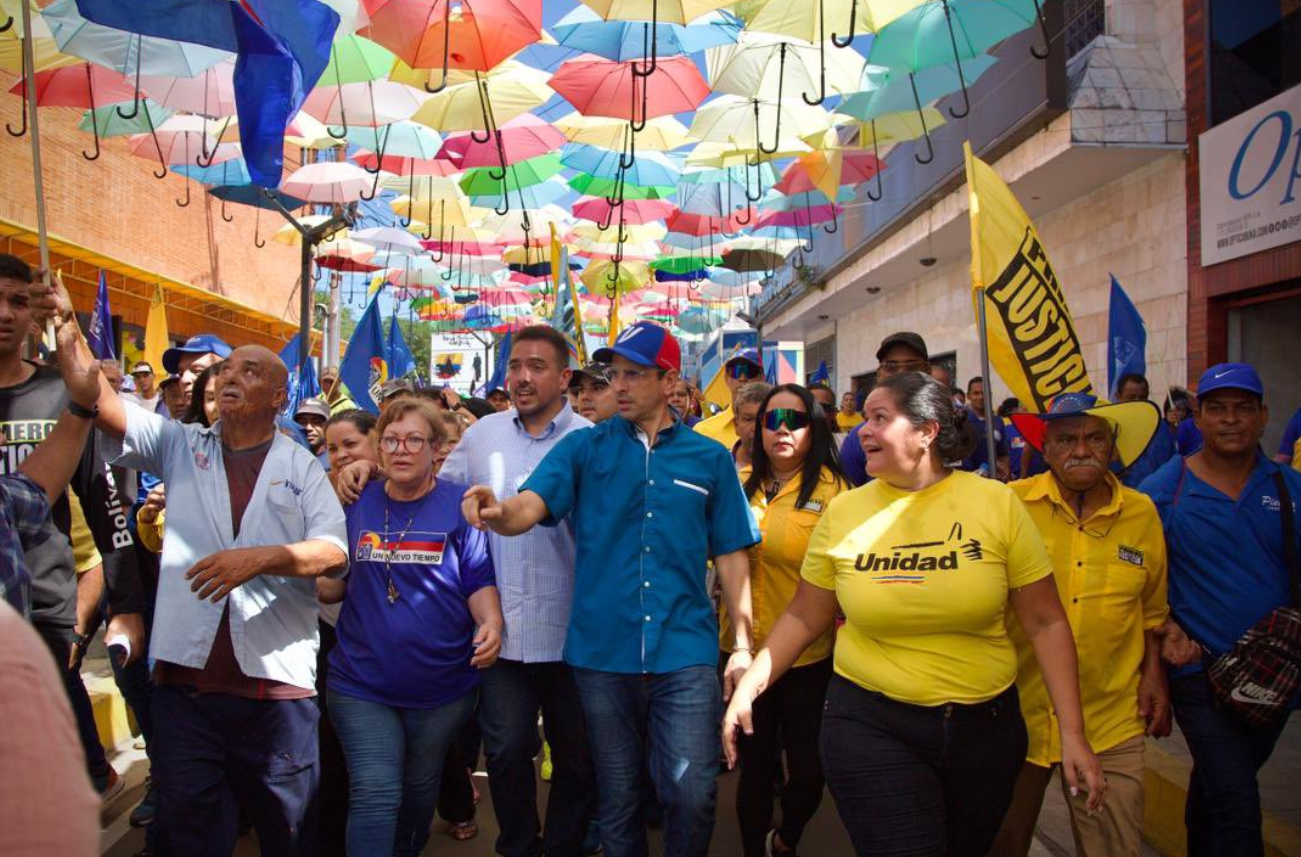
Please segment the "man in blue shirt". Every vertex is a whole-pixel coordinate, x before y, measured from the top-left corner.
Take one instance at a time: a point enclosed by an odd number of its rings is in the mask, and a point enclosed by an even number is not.
[[[500,502],[489,486],[474,486],[464,496],[466,519],[504,536],[520,535],[539,523],[553,527],[571,515],[577,547],[574,597],[565,646],[565,659],[573,668],[591,739],[599,789],[602,842],[609,857],[645,857],[648,849],[640,803],[640,773],[646,760],[665,811],[665,856],[706,855],[714,823],[719,732],[718,682],[716,672],[717,622],[706,585],[706,561],[712,557],[736,628],[736,646],[724,672],[724,696],[751,662],[751,609],[747,550],[759,536],[726,448],[684,426],[667,404],[681,367],[679,345],[665,329],[646,321],[625,328],[613,346],[596,351],[595,358],[611,364],[609,376],[618,399],[619,415],[591,428],[570,433],[552,450],[513,497]]]
[[[1202,667],[1204,655],[1214,659],[1229,650],[1245,631],[1274,609],[1291,603],[1290,575],[1285,562],[1282,495],[1289,495],[1294,509],[1301,498],[1301,474],[1270,461],[1258,448],[1268,420],[1262,381],[1250,364],[1226,363],[1209,368],[1200,380],[1195,420],[1203,438],[1202,450],[1186,458],[1176,456],[1145,481],[1140,488],[1153,499],[1161,516],[1168,546],[1170,622],[1165,628],[1164,657],[1178,668],[1171,672],[1171,694],[1175,715],[1194,758],[1186,816],[1189,857],[1259,857],[1263,852],[1261,808],[1256,773],[1268,759],[1284,724],[1271,729],[1249,728],[1215,703]],[[1301,543],[1301,529],[1292,537]]]
[[[882,342],[876,354],[879,364],[876,374],[876,383],[898,374],[911,371],[931,372],[926,343],[921,336],[913,332],[904,331],[887,336]],[[865,484],[869,478],[866,471],[866,460],[859,435],[860,423],[848,433],[841,445],[840,452],[841,460],[847,479],[856,487]]]
[[[976,376],[968,381],[966,396],[966,420],[975,430],[977,441],[973,452],[963,463],[961,469],[1005,481],[1010,478],[1009,451],[1009,440],[1003,418],[994,415],[991,430],[994,436],[996,461],[991,469],[988,459],[987,428],[984,418],[985,390],[983,377]]]
[[[1301,436],[1301,409],[1298,409],[1293,415],[1285,426],[1278,450],[1274,457],[1274,461],[1287,465],[1291,463],[1295,453],[1295,446],[1297,441]]]
[[[1118,475],[1125,486],[1136,488],[1166,462],[1177,455],[1174,437],[1164,420],[1146,450],[1129,467],[1122,470]],[[1150,384],[1144,375],[1137,373],[1128,373],[1121,378],[1117,388],[1119,401],[1150,401]]]

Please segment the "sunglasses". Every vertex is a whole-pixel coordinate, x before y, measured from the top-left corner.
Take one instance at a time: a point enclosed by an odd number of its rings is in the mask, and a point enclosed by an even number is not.
[[[766,412],[764,418],[764,426],[767,430],[776,432],[784,425],[789,431],[794,432],[807,427],[811,424],[811,420],[807,412],[786,408],[776,408]]]
[[[726,367],[727,375],[734,379],[749,379],[758,378],[761,374],[761,370],[757,367],[750,363],[738,361]]]

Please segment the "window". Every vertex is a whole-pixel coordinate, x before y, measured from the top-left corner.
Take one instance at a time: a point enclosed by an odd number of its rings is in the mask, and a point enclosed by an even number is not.
[[[1212,125],[1218,124],[1301,83],[1301,4],[1294,0],[1210,0],[1210,92]]]

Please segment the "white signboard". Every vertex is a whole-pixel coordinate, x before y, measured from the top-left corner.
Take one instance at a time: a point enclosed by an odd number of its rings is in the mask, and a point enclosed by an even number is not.
[[[471,334],[433,334],[431,340],[429,376],[434,386],[449,385],[460,394],[469,396],[474,386],[483,384],[491,375],[496,351],[490,346],[485,353],[484,341]],[[491,345],[491,338],[486,333],[482,337]],[[477,381],[475,376],[476,363],[479,371]]]
[[[1199,150],[1201,233],[1201,265],[1206,266],[1301,240],[1301,86],[1297,86],[1200,135]]]

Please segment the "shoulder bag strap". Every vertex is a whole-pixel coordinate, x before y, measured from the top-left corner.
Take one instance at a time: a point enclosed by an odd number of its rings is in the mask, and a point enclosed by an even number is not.
[[[1280,518],[1283,529],[1284,562],[1288,572],[1291,584],[1292,607],[1301,607],[1301,572],[1298,568],[1297,555],[1296,536],[1292,502],[1283,471],[1280,467],[1273,473],[1280,504]]]

